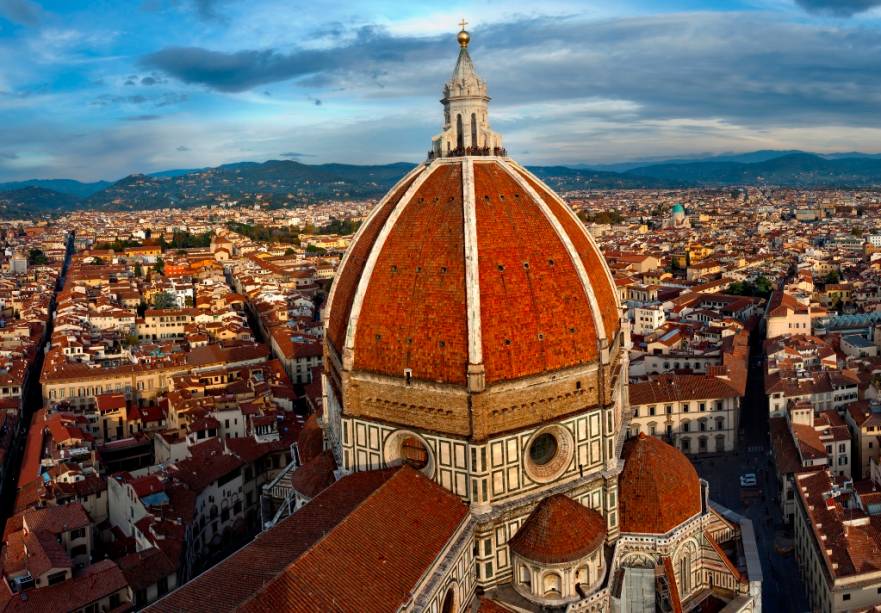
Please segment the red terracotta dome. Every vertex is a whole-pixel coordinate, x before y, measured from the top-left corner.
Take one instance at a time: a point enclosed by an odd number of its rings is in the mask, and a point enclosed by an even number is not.
[[[403,179],[376,208],[354,240],[340,268],[329,302],[327,340],[338,356],[348,355],[351,370],[398,376],[465,386],[470,364],[484,367],[486,385],[597,361],[603,342],[611,343],[620,328],[618,297],[610,272],[591,237],[568,206],[537,178],[507,157],[462,157],[440,158],[416,168]]]
[[[620,530],[626,533],[665,534],[702,511],[701,486],[696,470],[688,458],[678,450],[657,438],[642,433],[637,437],[631,438],[625,444],[622,455],[625,464],[619,479]]]
[[[606,521],[597,511],[590,509],[562,494],[557,494],[542,500],[533,511],[509,543],[511,550],[529,560],[540,563],[553,564],[576,561],[590,554],[604,543],[607,533]]]

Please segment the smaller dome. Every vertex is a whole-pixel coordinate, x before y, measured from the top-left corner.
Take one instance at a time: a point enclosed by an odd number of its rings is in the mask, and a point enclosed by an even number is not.
[[[684,206],[680,203],[675,203],[672,208],[672,212],[675,213],[685,213],[685,211]]]
[[[640,433],[638,437],[628,439],[621,454],[625,464],[619,479],[620,528],[623,533],[665,534],[701,512],[701,485],[696,470],[688,458],[680,451],[657,438]]]
[[[590,554],[604,543],[607,533],[606,520],[596,511],[588,508],[560,493],[542,500],[533,511],[509,543],[511,550],[528,560],[541,563],[552,564],[576,561]]]

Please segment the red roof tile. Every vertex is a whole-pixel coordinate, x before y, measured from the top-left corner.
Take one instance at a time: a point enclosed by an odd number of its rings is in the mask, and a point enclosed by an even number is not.
[[[527,559],[538,562],[552,564],[575,561],[586,556],[602,545],[607,535],[606,521],[597,511],[590,509],[561,493],[542,499],[509,543],[512,550]]]
[[[411,468],[406,466],[393,469],[355,473],[335,483],[294,514],[219,564],[150,607],[150,611],[188,612],[203,611],[358,611],[362,613],[393,611],[409,599],[411,591],[468,515],[468,509],[459,498]]]
[[[620,529],[626,533],[665,534],[702,511],[701,488],[697,473],[689,460],[680,451],[658,439],[642,434],[626,441],[622,455],[625,464],[619,480]]]

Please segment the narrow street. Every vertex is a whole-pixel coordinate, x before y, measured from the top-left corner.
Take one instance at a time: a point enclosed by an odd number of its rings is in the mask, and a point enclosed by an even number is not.
[[[43,365],[46,345],[51,337],[53,328],[57,294],[63,286],[73,252],[74,236],[72,232],[68,238],[65,259],[50,302],[49,315],[46,327],[45,342],[38,351],[28,377],[23,393],[21,423],[17,437],[10,452],[8,463],[8,478],[4,481],[0,497],[0,526],[4,527],[7,520],[13,514],[19,473],[22,461],[29,428],[33,414],[42,407],[42,392],[39,380]]]
[[[693,459],[699,475],[710,483],[710,498],[736,512],[752,519],[763,568],[763,609],[767,611],[797,613],[809,611],[794,554],[780,555],[774,548],[775,535],[785,529],[776,496],[779,490],[770,453],[767,398],[764,392],[764,380],[761,341],[757,332],[752,344],[746,394],[742,401],[739,446],[735,454],[723,454]],[[743,497],[738,477],[745,473],[756,473],[761,493],[751,499]]]

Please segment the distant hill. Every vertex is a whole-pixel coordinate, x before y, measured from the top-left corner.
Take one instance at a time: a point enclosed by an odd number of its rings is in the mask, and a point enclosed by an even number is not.
[[[299,206],[319,199],[336,198],[340,200],[381,196],[415,164],[408,163],[377,165],[322,164],[311,165],[291,160],[271,160],[266,162],[239,162],[203,169],[174,169],[155,173],[131,175],[113,183],[104,182],[86,183],[66,179],[21,181],[0,184],[0,196],[5,204],[4,215],[68,210],[74,207],[113,210],[135,210],[194,206],[224,202],[247,206],[259,203],[277,206]],[[802,152],[762,150],[748,153],[714,156],[697,161],[692,160],[647,164],[615,171],[584,166],[531,166],[531,170],[557,190],[646,188],[657,189],[763,184],[812,188],[837,187],[881,187],[881,155],[861,154],[814,154]]]
[[[404,163],[370,166],[336,164],[308,165],[288,160],[271,160],[263,163],[245,162],[198,170],[181,174],[175,172],[146,175],[130,175],[85,198],[83,205],[89,208],[121,208],[126,210],[192,206],[227,201],[251,204],[258,201],[276,204],[296,205],[320,198],[359,198],[380,196],[414,165]]]
[[[0,191],[0,216],[6,217],[31,216],[61,210],[67,210],[77,206],[79,200],[73,196],[46,188],[34,186],[28,186],[17,189]]]
[[[46,180],[36,179],[31,180],[0,183],[0,192],[16,190],[28,187],[38,187],[73,196],[77,198],[85,198],[105,188],[112,183],[104,181],[85,183],[79,181],[67,179],[50,179]]]
[[[614,172],[558,166],[531,166],[527,168],[556,190],[562,191],[592,189],[624,189],[647,188],[673,188],[688,187],[689,183],[673,177],[648,177],[635,174],[625,174]]]
[[[629,170],[623,174],[669,180],[678,180],[702,186],[747,185],[763,184],[811,188],[834,187],[881,187],[881,157],[846,157],[829,159],[811,153],[793,153],[762,161],[750,163],[717,161],[650,165]]]
[[[758,150],[751,152],[693,156],[681,158],[661,159],[657,158],[651,159],[636,160],[607,164],[597,164],[593,165],[587,164],[572,166],[576,168],[592,168],[598,170],[617,172],[624,172],[639,168],[664,165],[701,163],[706,162],[731,162],[750,163],[761,162],[780,157],[804,152],[797,150]],[[862,154],[853,154],[846,157],[860,156]],[[829,154],[833,156],[839,154]]]

